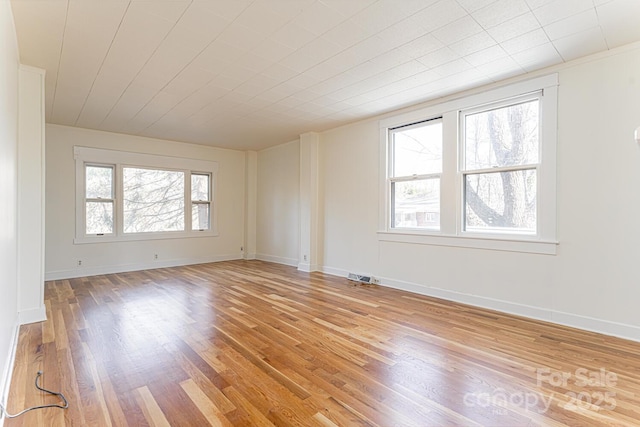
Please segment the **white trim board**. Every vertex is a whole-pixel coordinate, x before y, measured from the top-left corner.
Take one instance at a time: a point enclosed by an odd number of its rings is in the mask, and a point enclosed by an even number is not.
[[[19,312],[19,324],[21,325],[40,322],[47,320],[46,311],[46,307],[44,306],[32,309],[24,310]]]
[[[298,267],[298,260],[293,258],[282,257],[258,253],[255,255],[255,259],[262,261],[270,262],[280,264],[296,267]]]
[[[6,407],[9,394],[11,381],[14,367],[19,335],[19,326],[18,319],[16,319],[13,335],[9,350],[9,353],[5,369],[0,380],[0,397],[3,407]],[[5,421],[4,413],[0,413],[0,427],[4,426],[4,419]]]
[[[151,270],[161,268],[177,267],[182,266],[243,259],[240,254],[230,254],[228,255],[222,255],[205,257],[155,261],[147,263],[135,264],[109,265],[105,266],[83,267],[65,270],[49,271],[45,273],[45,280],[48,281],[92,276],[99,275],[120,273],[145,270]]]
[[[380,281],[380,285],[404,291],[492,310],[579,329],[583,330],[640,342],[640,327],[628,324],[619,323],[560,311],[522,304],[486,297],[462,293],[410,282],[377,276]],[[341,269],[329,267],[322,267],[321,272],[335,276],[348,277],[348,271]]]

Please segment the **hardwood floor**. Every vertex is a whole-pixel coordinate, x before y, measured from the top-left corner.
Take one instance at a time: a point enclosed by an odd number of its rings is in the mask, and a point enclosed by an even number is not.
[[[555,426],[640,425],[640,344],[376,286],[356,285],[348,280],[316,273],[301,273],[290,267],[256,261],[235,261],[47,282],[46,291],[47,322],[22,326],[7,410],[14,413],[27,406],[57,402],[54,396],[45,397],[32,386],[37,370],[44,371],[42,386],[65,393],[70,403],[69,410],[45,409],[6,421],[6,426],[227,426],[231,425],[254,426]]]

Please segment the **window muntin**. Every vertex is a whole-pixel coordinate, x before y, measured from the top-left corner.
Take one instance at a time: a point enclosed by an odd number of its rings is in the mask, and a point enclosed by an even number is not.
[[[85,214],[86,234],[97,235],[114,234],[114,167],[111,165],[95,165],[87,164],[85,170],[85,180],[84,208]]]
[[[438,229],[440,225],[440,177],[442,170],[443,143],[442,132],[442,118],[437,118],[391,129],[389,130],[390,148],[390,160],[389,181],[391,202],[390,209],[391,228]]]
[[[134,167],[123,167],[123,233],[137,233],[183,231],[185,227],[185,172]]]
[[[461,170],[464,200],[463,207],[463,230],[471,232],[514,233],[537,234],[537,196],[538,168],[540,156],[540,103],[538,95],[523,97],[486,108],[463,111],[461,114],[463,166]]]
[[[192,214],[192,230],[197,231],[202,231],[210,229],[210,216],[211,194],[211,178],[210,174],[204,173],[193,173],[191,176],[191,192]]]

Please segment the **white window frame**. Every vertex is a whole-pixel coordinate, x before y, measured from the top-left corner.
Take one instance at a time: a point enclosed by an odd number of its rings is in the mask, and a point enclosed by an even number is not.
[[[436,105],[380,120],[379,213],[378,240],[383,241],[508,251],[555,255],[557,251],[556,222],[556,168],[558,75],[553,74],[492,89],[479,93],[454,99]],[[540,91],[540,155],[537,176],[537,225],[535,234],[504,232],[464,232],[463,199],[462,145],[460,127],[460,112],[509,100],[509,99]],[[443,171],[441,175],[440,230],[392,228],[390,222],[391,202],[389,180],[389,129],[439,116],[443,117]]]
[[[83,179],[83,192],[82,213],[83,221],[86,222],[87,206],[88,203],[111,203],[112,211],[112,217],[114,220],[113,228],[111,233],[105,233],[97,234],[95,235],[110,236],[114,235],[116,230],[115,223],[117,207],[116,198],[116,170],[115,166],[116,165],[86,162],[84,167],[82,179]],[[86,167],[95,167],[111,169],[112,176],[111,177],[111,198],[90,198],[86,197]]]
[[[410,123],[397,127],[387,129],[389,141],[387,154],[389,159],[388,176],[388,188],[390,200],[389,209],[390,214],[389,219],[389,227],[395,230],[429,230],[436,231],[440,229],[440,224],[436,227],[422,227],[418,228],[402,227],[393,227],[395,213],[392,199],[393,195],[392,186],[397,183],[415,181],[426,181],[437,178],[440,183],[442,172],[423,174],[416,174],[408,176],[396,176],[393,169],[395,152],[393,134],[399,131],[412,129],[422,126],[428,126],[437,123],[442,123],[442,117],[435,117],[422,120],[418,122]]]
[[[191,171],[190,178],[195,175],[198,176],[208,176],[208,198],[205,200],[194,200],[192,197],[192,192],[190,187],[190,199],[191,209],[193,209],[193,205],[207,205],[209,213],[209,226],[211,229],[212,197],[212,176],[210,172]],[[193,222],[191,226],[192,231],[196,232],[200,232],[207,231],[206,229],[193,229]],[[190,183],[191,185],[191,178]]]
[[[76,174],[76,223],[74,244],[165,239],[176,238],[211,237],[218,236],[217,218],[218,218],[216,200],[218,163],[209,161],[112,150],[75,146],[74,151]],[[185,231],[179,231],[124,233],[123,228],[123,196],[122,179],[124,167],[130,167],[180,171],[185,173]],[[110,166],[114,168],[114,234],[86,234],[85,217],[86,201],[85,183],[85,168],[87,166]],[[210,196],[210,230],[191,230],[191,173],[210,175]]]

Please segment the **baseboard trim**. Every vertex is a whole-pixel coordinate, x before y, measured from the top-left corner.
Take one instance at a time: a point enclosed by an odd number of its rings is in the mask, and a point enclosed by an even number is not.
[[[310,272],[321,271],[319,267],[318,266],[314,264],[304,263],[298,263],[296,268],[300,271],[305,272]]]
[[[478,307],[552,323],[630,340],[640,342],[640,327],[631,325],[564,312],[497,299],[462,293],[410,282],[397,280],[386,277],[375,276],[380,279],[381,286],[385,286],[414,293]],[[342,277],[347,277],[349,271],[330,267],[322,267],[321,271],[327,274]]]
[[[16,319],[12,341],[10,345],[8,357],[4,371],[0,380],[0,397],[2,404],[2,406],[6,408],[9,395],[11,381],[14,367],[19,335],[19,319]],[[5,417],[3,411],[0,415],[0,427],[4,425]]]
[[[49,281],[108,274],[121,273],[135,271],[174,267],[224,261],[237,260],[242,259],[242,256],[238,254],[231,254],[227,255],[223,255],[204,257],[153,261],[148,263],[138,264],[128,264],[105,266],[87,267],[83,267],[66,270],[62,270],[45,272],[45,280]]]
[[[47,320],[46,311],[46,307],[42,306],[34,309],[24,310],[19,312],[19,324],[21,325],[40,322]]]
[[[298,265],[298,260],[296,259],[276,256],[264,254],[256,253],[256,259],[258,260],[280,264],[297,267]]]

